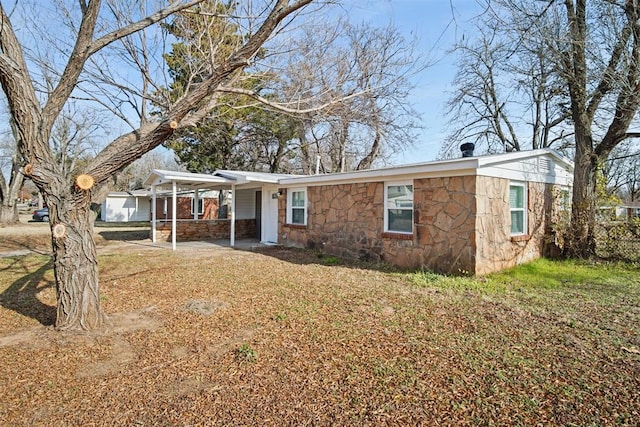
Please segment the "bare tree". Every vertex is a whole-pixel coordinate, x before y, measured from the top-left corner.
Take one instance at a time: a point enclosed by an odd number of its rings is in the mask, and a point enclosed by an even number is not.
[[[378,28],[365,24],[356,26],[343,19],[331,23],[323,21],[300,30],[301,37],[286,41],[285,54],[274,56],[270,50],[262,50],[254,66],[237,77],[242,86],[230,89],[230,94],[241,95],[226,101],[224,106],[209,113],[210,117],[199,127],[175,134],[167,143],[191,170],[203,172],[231,163],[252,170],[313,173],[320,157],[322,171],[343,171],[370,167],[387,153],[401,151],[413,143],[419,117],[407,99],[412,87],[408,77],[424,68],[421,57],[412,50],[416,42],[407,42],[394,27]],[[183,44],[175,43],[173,53],[166,57],[174,79],[168,95],[180,93],[190,82],[184,78],[207,67],[205,51],[212,43],[210,38],[201,38],[193,52],[188,52]],[[203,26],[196,18],[189,18],[170,28],[181,39],[192,39],[192,28]],[[211,25],[206,28],[208,36],[225,33],[227,40],[238,37],[236,26]],[[217,134],[216,127],[224,128],[225,144]],[[283,95],[289,100],[288,104],[272,102]],[[326,108],[319,109],[315,106],[318,102]]]
[[[27,3],[16,3],[16,10],[25,12],[22,16],[0,4],[0,83],[8,101],[10,113],[16,128],[18,153],[25,159],[24,169],[43,195],[50,209],[57,304],[56,328],[61,329],[90,329],[102,327],[105,318],[100,305],[96,249],[92,231],[93,215],[90,210],[91,195],[117,172],[160,144],[177,129],[197,123],[212,108],[223,88],[229,93],[240,71],[249,66],[265,43],[278,34],[292,18],[313,0],[246,1],[242,12],[225,18],[236,20],[245,35],[222,57],[216,57],[201,78],[186,88],[182,96],[169,102],[161,116],[146,116],[144,106],[155,80],[149,65],[160,58],[148,56],[146,31],[180,11],[198,12],[197,6],[202,0],[175,1],[148,13],[141,5],[146,2],[109,2],[103,7],[101,0],[82,1],[55,17],[51,15],[62,8],[48,8],[42,16],[47,22],[47,28],[68,29],[66,35],[56,34],[59,49],[51,62],[35,55],[43,51],[40,45],[31,45],[30,34],[16,30],[14,23],[21,23],[27,13],[21,9]],[[140,124],[112,140],[92,159],[66,176],[50,145],[54,125],[67,103],[73,97],[91,99],[134,125],[127,116],[133,110],[140,114]],[[141,72],[135,82],[128,81],[134,77],[116,73],[121,66],[135,64]],[[91,84],[101,78],[110,85]],[[37,29],[39,25],[31,25],[29,31]]]
[[[127,191],[143,189],[145,181],[153,171],[154,169],[175,170],[180,170],[182,169],[170,152],[163,153],[156,149],[145,154],[139,159],[128,166],[120,173],[115,176],[114,183],[107,189],[118,191]]]
[[[66,177],[72,176],[100,151],[101,145],[105,144],[108,133],[104,119],[98,111],[89,108],[85,105],[79,106],[77,102],[71,100],[64,107],[54,125],[51,132],[49,144],[56,163],[60,165],[62,175]]]
[[[569,131],[574,143],[574,172],[571,222],[567,235],[566,254],[575,257],[591,257],[595,255],[595,240],[594,233],[597,203],[597,181],[598,171],[613,149],[623,141],[639,133],[628,131],[637,118],[640,98],[640,4],[631,0],[573,0],[532,2],[520,0],[494,0],[486,2],[485,22],[494,21],[490,28],[500,28],[500,33],[507,35],[509,58],[520,58],[521,53],[539,52],[539,64],[550,73],[542,81],[551,82],[544,91],[550,95],[538,99],[553,100],[549,124],[561,119],[559,130]],[[514,86],[522,74],[515,72],[506,80]],[[525,107],[525,111],[538,111],[534,104]]]
[[[475,37],[464,38],[453,47],[458,57],[458,70],[454,78],[454,87],[448,105],[447,113],[452,131],[441,149],[441,157],[455,157],[459,155],[458,145],[468,142],[475,144],[477,150],[490,153],[552,147],[564,150],[571,145],[571,131],[568,124],[569,112],[565,105],[568,101],[567,94],[556,72],[555,64],[547,59],[546,39],[515,37],[519,34],[503,22],[512,22],[511,10],[507,9],[505,17],[488,2],[487,12],[477,18]]]
[[[625,141],[613,149],[607,161],[603,162],[602,171],[606,179],[606,188],[609,193],[614,194],[621,200],[627,203],[632,203],[640,201],[640,149],[634,139],[630,139]]]
[[[18,207],[17,201],[19,192],[23,185],[24,180],[24,176],[21,170],[22,161],[15,148],[16,146],[13,132],[9,131],[4,136],[0,142],[0,224],[9,224],[19,222]]]
[[[2,102],[1,114],[2,116],[2,121],[8,123],[8,127],[4,131],[0,131],[0,224],[10,224],[19,222],[18,205],[18,196],[24,182],[24,176],[21,170],[22,160],[16,151],[15,132],[15,127],[12,126],[12,120],[6,108],[6,98],[2,95],[0,95]]]
[[[296,41],[286,64],[274,63],[275,67],[283,68],[270,91],[286,93],[293,104],[304,110],[309,97],[325,99],[326,108],[296,115],[296,136],[288,148],[295,154],[292,168],[304,173],[313,173],[320,155],[322,171],[333,172],[368,168],[387,154],[399,152],[414,144],[416,131],[420,128],[419,115],[408,100],[408,96],[413,87],[410,77],[426,68],[425,60],[414,51],[415,40],[406,41],[394,26],[378,28],[368,24],[354,25],[345,20],[340,20],[329,26],[325,23],[307,27],[302,37]],[[341,99],[341,103],[331,103],[335,98]]]
[[[575,146],[575,162],[571,224],[568,234],[567,254],[577,257],[591,257],[595,255],[596,196],[597,170],[615,147],[634,134],[628,131],[637,115],[640,104],[640,6],[636,1],[614,2],[603,1],[590,3],[590,8],[586,1],[565,0],[563,11],[568,31],[557,56],[560,60],[559,69],[569,91],[571,116],[574,128]]]
[[[50,146],[56,162],[60,164],[63,175],[68,176],[82,163],[93,157],[99,148],[106,134],[103,120],[97,112],[86,108],[78,109],[77,103],[70,101],[65,107],[56,121],[51,131]],[[14,133],[15,127],[11,126],[1,145],[0,163],[3,172],[0,178],[0,199],[2,203],[0,209],[0,223],[13,223],[19,221],[16,201],[18,193],[24,182],[24,176],[22,167],[25,163],[18,152]],[[8,181],[5,176],[9,177]]]

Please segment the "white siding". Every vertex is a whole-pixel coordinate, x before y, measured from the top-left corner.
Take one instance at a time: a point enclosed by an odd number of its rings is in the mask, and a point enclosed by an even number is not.
[[[255,205],[255,197],[256,189],[250,189],[246,190],[236,190],[236,194],[234,195],[236,198],[235,202],[236,204],[236,213],[235,218],[239,220],[242,219],[254,219],[256,214]]]
[[[142,198],[138,198],[138,207],[135,213],[131,218],[130,221],[150,221],[151,217],[151,201],[146,197]]]
[[[125,197],[112,197],[108,196],[102,206],[101,219],[106,222],[150,221],[150,202],[148,197],[137,197],[133,196]]]
[[[478,175],[498,177],[513,180],[535,182],[541,182],[562,185],[570,185],[572,181],[572,177],[571,172],[567,170],[560,165],[550,156],[541,156],[533,158],[523,159],[516,161],[506,161],[500,164],[494,164],[490,166],[478,168]]]

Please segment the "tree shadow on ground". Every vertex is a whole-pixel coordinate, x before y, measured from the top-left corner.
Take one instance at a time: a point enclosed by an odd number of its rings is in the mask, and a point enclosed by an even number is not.
[[[42,255],[51,255],[51,236],[28,236],[28,238],[18,238],[3,236],[2,241],[2,246],[3,250],[8,252],[15,251],[27,251]]]
[[[144,230],[121,230],[99,231],[95,234],[103,239],[107,241],[137,241],[142,240],[149,239],[149,230],[148,229]]]
[[[377,271],[384,272],[406,272],[407,270],[382,262],[378,262],[370,260],[354,259],[347,257],[341,257],[309,249],[276,246],[254,247],[250,251],[273,257],[283,261],[301,265],[314,264],[328,266],[334,266],[346,268]]]
[[[36,320],[44,326],[49,326],[55,324],[56,314],[56,307],[45,304],[39,300],[37,295],[44,290],[54,286],[54,282],[44,278],[47,272],[53,268],[53,260],[49,261],[41,265],[36,271],[29,273],[18,279],[3,291],[0,295],[0,306]],[[24,263],[24,257],[16,257],[15,262],[5,269],[21,269],[28,273],[28,268]]]

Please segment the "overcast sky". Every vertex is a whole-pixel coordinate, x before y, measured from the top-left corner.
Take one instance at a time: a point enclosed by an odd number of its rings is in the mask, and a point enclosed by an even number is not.
[[[447,92],[456,70],[454,56],[445,54],[455,41],[471,30],[469,19],[478,14],[481,9],[476,0],[351,0],[353,5],[349,12],[350,19],[354,22],[366,21],[376,24],[385,25],[390,22],[400,30],[408,40],[415,35],[418,39],[419,50],[435,63],[417,76],[415,81],[416,87],[411,99],[417,111],[421,113],[425,128],[421,133],[414,149],[408,151],[392,160],[395,164],[413,163],[434,160],[446,135],[444,109],[448,97]]]

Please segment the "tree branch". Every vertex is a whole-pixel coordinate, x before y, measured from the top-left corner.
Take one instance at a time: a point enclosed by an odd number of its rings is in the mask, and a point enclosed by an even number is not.
[[[274,109],[285,113],[294,114],[307,114],[324,110],[332,106],[341,104],[348,100],[358,97],[370,92],[372,90],[365,90],[347,95],[338,99],[333,99],[330,101],[311,108],[302,109],[290,107],[286,105],[299,105],[304,102],[300,100],[290,103],[281,103],[272,101],[257,94],[254,91],[246,89],[231,87],[220,87],[217,89],[221,92],[239,94],[244,95],[257,101],[261,104],[274,108]]]
[[[621,36],[612,52],[609,62],[602,78],[592,96],[587,109],[588,120],[592,121],[601,101],[612,88],[612,82],[615,78],[615,73],[617,69],[632,31],[630,23],[627,23],[622,31]]]
[[[154,13],[136,22],[130,24],[122,28],[120,28],[93,41],[89,47],[87,52],[89,56],[95,53],[115,41],[140,31],[176,13],[189,8],[200,3],[205,0],[193,0],[183,4],[179,1],[173,1],[169,6]]]
[[[35,143],[39,128],[41,109],[27,67],[22,47],[16,36],[8,16],[5,12],[4,7],[0,3],[0,83],[6,96],[12,118],[18,148],[26,159],[30,159],[34,156],[38,156],[46,162],[52,163],[51,154],[44,148]]]
[[[86,170],[95,179],[96,183],[102,182],[124,167],[165,141],[174,131],[176,123],[180,123],[189,113],[198,110],[197,106],[216,92],[225,81],[229,80],[234,72],[247,66],[255,55],[272,34],[280,23],[289,15],[309,4],[313,0],[298,0],[291,4],[286,0],[277,0],[268,15],[254,34],[249,37],[245,44],[236,51],[229,59],[212,70],[211,75],[181,98],[176,101],[163,120],[157,123],[142,126],[138,129],[114,140],[91,161]]]
[[[100,0],[91,0],[88,5],[84,5],[82,19],[74,47],[64,70],[57,85],[48,98],[42,112],[42,121],[41,128],[49,132],[60,112],[76,85],[80,74],[89,55],[88,50],[91,43],[100,9]]]

